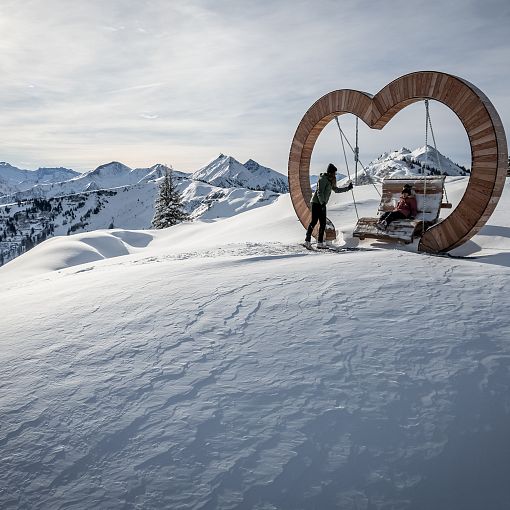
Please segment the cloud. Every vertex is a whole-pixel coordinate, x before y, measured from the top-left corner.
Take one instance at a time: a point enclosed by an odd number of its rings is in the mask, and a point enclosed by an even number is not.
[[[162,0],[116,1],[41,0],[29,2],[4,1],[0,6],[1,51],[0,100],[3,114],[0,131],[4,144],[3,158],[12,162],[31,161],[34,167],[45,164],[62,164],[83,170],[110,159],[122,160],[131,166],[142,166],[161,160],[183,169],[193,170],[220,152],[230,153],[242,160],[252,157],[285,173],[290,143],[299,120],[313,102],[328,91],[340,88],[354,88],[374,93],[394,78],[414,70],[431,69],[457,74],[476,84],[492,99],[505,124],[510,116],[509,71],[503,64],[510,57],[507,33],[510,19],[510,10],[505,1],[495,1],[455,0],[447,3],[399,0],[377,3],[361,0],[286,1],[282,0],[252,2],[233,0],[170,2]],[[400,113],[381,134],[363,130],[362,152],[367,160],[400,145],[423,145],[424,108],[416,105]],[[463,164],[469,164],[464,132],[456,119],[435,104],[432,111],[441,150]],[[333,158],[341,164],[335,132],[329,125],[317,144],[312,164],[318,168]],[[342,119],[352,136],[353,120]]]

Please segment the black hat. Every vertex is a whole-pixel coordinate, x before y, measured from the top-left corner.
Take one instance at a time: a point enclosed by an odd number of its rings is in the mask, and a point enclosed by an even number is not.
[[[405,184],[403,187],[402,192],[405,192],[410,194],[412,191],[412,186],[409,184]]]
[[[336,173],[337,171],[337,170],[336,166],[331,163],[329,163],[327,169],[327,173]]]

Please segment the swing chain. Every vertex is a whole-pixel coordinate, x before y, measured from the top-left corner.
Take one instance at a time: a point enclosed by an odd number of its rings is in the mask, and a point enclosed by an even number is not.
[[[344,157],[346,167],[349,180],[351,180],[351,179],[348,162],[347,158],[346,153],[343,136],[341,136],[341,140]],[[358,222],[359,220],[359,216],[353,188],[351,188],[351,193],[353,198],[353,202]],[[338,127],[340,128],[338,117],[335,117]]]
[[[356,155],[357,148],[353,148],[347,137],[341,128],[338,120],[338,116],[334,116],[341,136],[341,139],[345,137],[345,142],[347,143],[352,152]],[[378,189],[375,183],[371,177],[366,171],[366,169],[362,162],[359,158],[359,152],[357,156],[357,161],[361,166],[370,183],[374,186],[374,188],[381,198],[381,194]]]
[[[425,99],[425,108],[426,112],[425,125],[425,161],[427,161],[428,149],[428,130],[430,117],[429,110],[429,103],[428,99]],[[423,168],[424,182],[423,208],[422,217],[422,235],[425,231],[425,218],[426,210],[427,188],[427,179],[426,170],[427,169]]]

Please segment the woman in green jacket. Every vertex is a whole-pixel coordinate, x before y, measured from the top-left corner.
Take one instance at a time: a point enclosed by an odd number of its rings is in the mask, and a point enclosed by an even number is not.
[[[339,189],[336,185],[336,178],[335,174],[337,169],[331,162],[327,168],[326,173],[322,173],[317,184],[316,190],[313,195],[311,201],[311,206],[312,218],[307,230],[305,241],[307,247],[311,247],[311,239],[312,233],[319,220],[319,229],[317,247],[324,248],[324,235],[326,224],[326,206],[329,200],[332,190],[336,193],[347,192],[353,188],[352,181],[346,186]]]

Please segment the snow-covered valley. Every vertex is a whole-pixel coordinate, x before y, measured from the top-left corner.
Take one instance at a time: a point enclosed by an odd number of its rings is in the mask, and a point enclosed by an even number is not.
[[[505,509],[510,496],[507,480],[510,464],[510,329],[508,284],[510,276],[510,192],[507,188],[485,229],[454,253],[471,257],[462,260],[416,254],[416,245],[404,246],[351,239],[356,217],[349,194],[333,195],[329,213],[346,244],[365,248],[365,252],[310,253],[298,244],[305,235],[286,194],[268,205],[212,221],[202,219],[160,231],[112,229],[51,238],[0,269],[2,318],[0,368],[1,455],[0,502],[2,508],[105,508],[402,509]],[[379,200],[373,186],[356,187],[359,215],[374,215]],[[448,195],[455,206],[462,197],[467,178],[453,177],[447,181]]]

